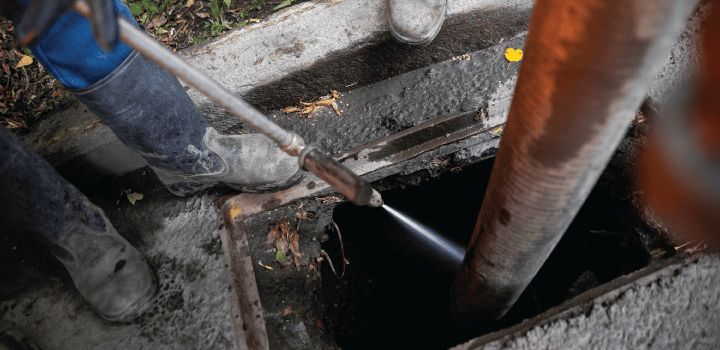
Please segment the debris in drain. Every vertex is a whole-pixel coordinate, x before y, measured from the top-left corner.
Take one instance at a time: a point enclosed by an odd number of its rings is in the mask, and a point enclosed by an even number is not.
[[[343,202],[343,200],[337,197],[333,196],[329,196],[325,197],[319,197],[314,199],[319,200],[326,204],[329,203],[338,203]]]
[[[283,316],[286,316],[292,313],[296,313],[296,311],[292,310],[290,306],[287,306],[284,311],[283,314]]]
[[[291,231],[289,221],[281,221],[271,227],[267,237],[266,244],[275,244],[277,251],[275,254],[275,260],[285,267],[287,263],[287,255],[288,251],[293,252],[293,261],[297,269],[300,270],[300,264],[299,259],[301,255],[299,252],[299,239],[298,232],[300,221],[298,221],[298,228]],[[305,212],[302,213],[301,219],[305,217]]]

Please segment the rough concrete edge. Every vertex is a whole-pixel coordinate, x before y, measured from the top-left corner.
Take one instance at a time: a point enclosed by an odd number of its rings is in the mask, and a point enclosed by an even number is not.
[[[573,318],[579,315],[586,315],[597,305],[603,305],[611,303],[630,289],[647,286],[662,278],[677,275],[679,271],[691,264],[697,263],[703,255],[689,256],[685,254],[681,254],[675,257],[661,261],[624,276],[619,277],[598,287],[589,290],[568,301],[567,301],[517,325],[484,335],[451,348],[451,350],[478,349],[492,342],[504,339],[508,340],[525,335],[533,329],[559,321]]]
[[[260,23],[230,31],[213,40],[180,51],[186,60],[230,90],[242,95],[253,87],[279,79],[296,70],[309,66],[334,52],[360,48],[378,42],[387,31],[385,20],[385,1],[369,0],[329,0],[303,3],[280,11]],[[475,10],[508,7],[529,9],[534,6],[534,0],[456,0],[448,2],[448,18]],[[208,98],[191,88],[188,93],[197,105],[210,103]],[[226,73],[233,70],[233,74]]]

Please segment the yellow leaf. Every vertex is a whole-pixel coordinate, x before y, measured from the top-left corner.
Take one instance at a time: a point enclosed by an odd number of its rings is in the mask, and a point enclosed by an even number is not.
[[[501,131],[502,131],[502,127],[500,127],[498,128],[492,132],[492,134],[496,134]]]
[[[193,5],[194,5],[195,1],[193,0],[188,0],[185,6],[189,8],[190,7]]]
[[[508,61],[513,62],[518,61],[522,59],[523,53],[521,49],[517,49],[517,50],[510,48],[508,48],[505,52],[505,56]]]
[[[15,68],[18,68],[26,66],[31,64],[32,62],[33,64],[33,60],[30,56],[26,56],[24,55],[20,60]]]

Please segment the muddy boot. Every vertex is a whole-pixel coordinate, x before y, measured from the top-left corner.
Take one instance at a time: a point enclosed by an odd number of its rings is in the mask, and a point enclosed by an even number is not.
[[[234,135],[222,135],[208,125],[175,77],[171,75],[138,53],[134,51],[117,69],[100,81],[86,88],[73,90],[74,94],[92,111],[129,147],[143,156],[157,174],[159,178],[172,193],[182,196],[222,183],[245,192],[258,192],[278,190],[298,182],[302,176],[296,159],[286,154],[273,142],[260,134]]]
[[[151,304],[158,291],[157,277],[142,254],[134,248],[114,229],[101,209],[90,204],[87,223],[75,222],[67,225],[56,242],[51,247],[51,253],[63,263],[69,272],[79,292],[94,308],[105,319],[116,322],[129,322],[141,315]]]
[[[436,37],[444,21],[447,10],[447,0],[387,0],[387,17],[390,32],[397,41],[404,44],[413,45],[427,45]]]
[[[0,195],[0,210],[3,214],[3,230],[15,234],[37,233],[40,241],[49,247],[51,252],[65,265],[81,295],[105,318],[112,321],[127,322],[138,316],[149,307],[158,289],[157,278],[144,257],[116,232],[103,212],[75,187],[62,178],[50,165],[4,128],[0,128],[0,183],[4,184]]]

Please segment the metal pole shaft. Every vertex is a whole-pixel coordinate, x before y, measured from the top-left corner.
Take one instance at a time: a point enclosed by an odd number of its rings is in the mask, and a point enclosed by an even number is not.
[[[520,71],[504,135],[500,145],[486,195],[462,266],[451,291],[451,306],[456,317],[466,326],[484,326],[502,317],[515,302],[548,257],[588,195],[630,124],[636,109],[641,103],[654,73],[664,60],[671,45],[698,1],[560,0],[538,0],[534,11]]]

